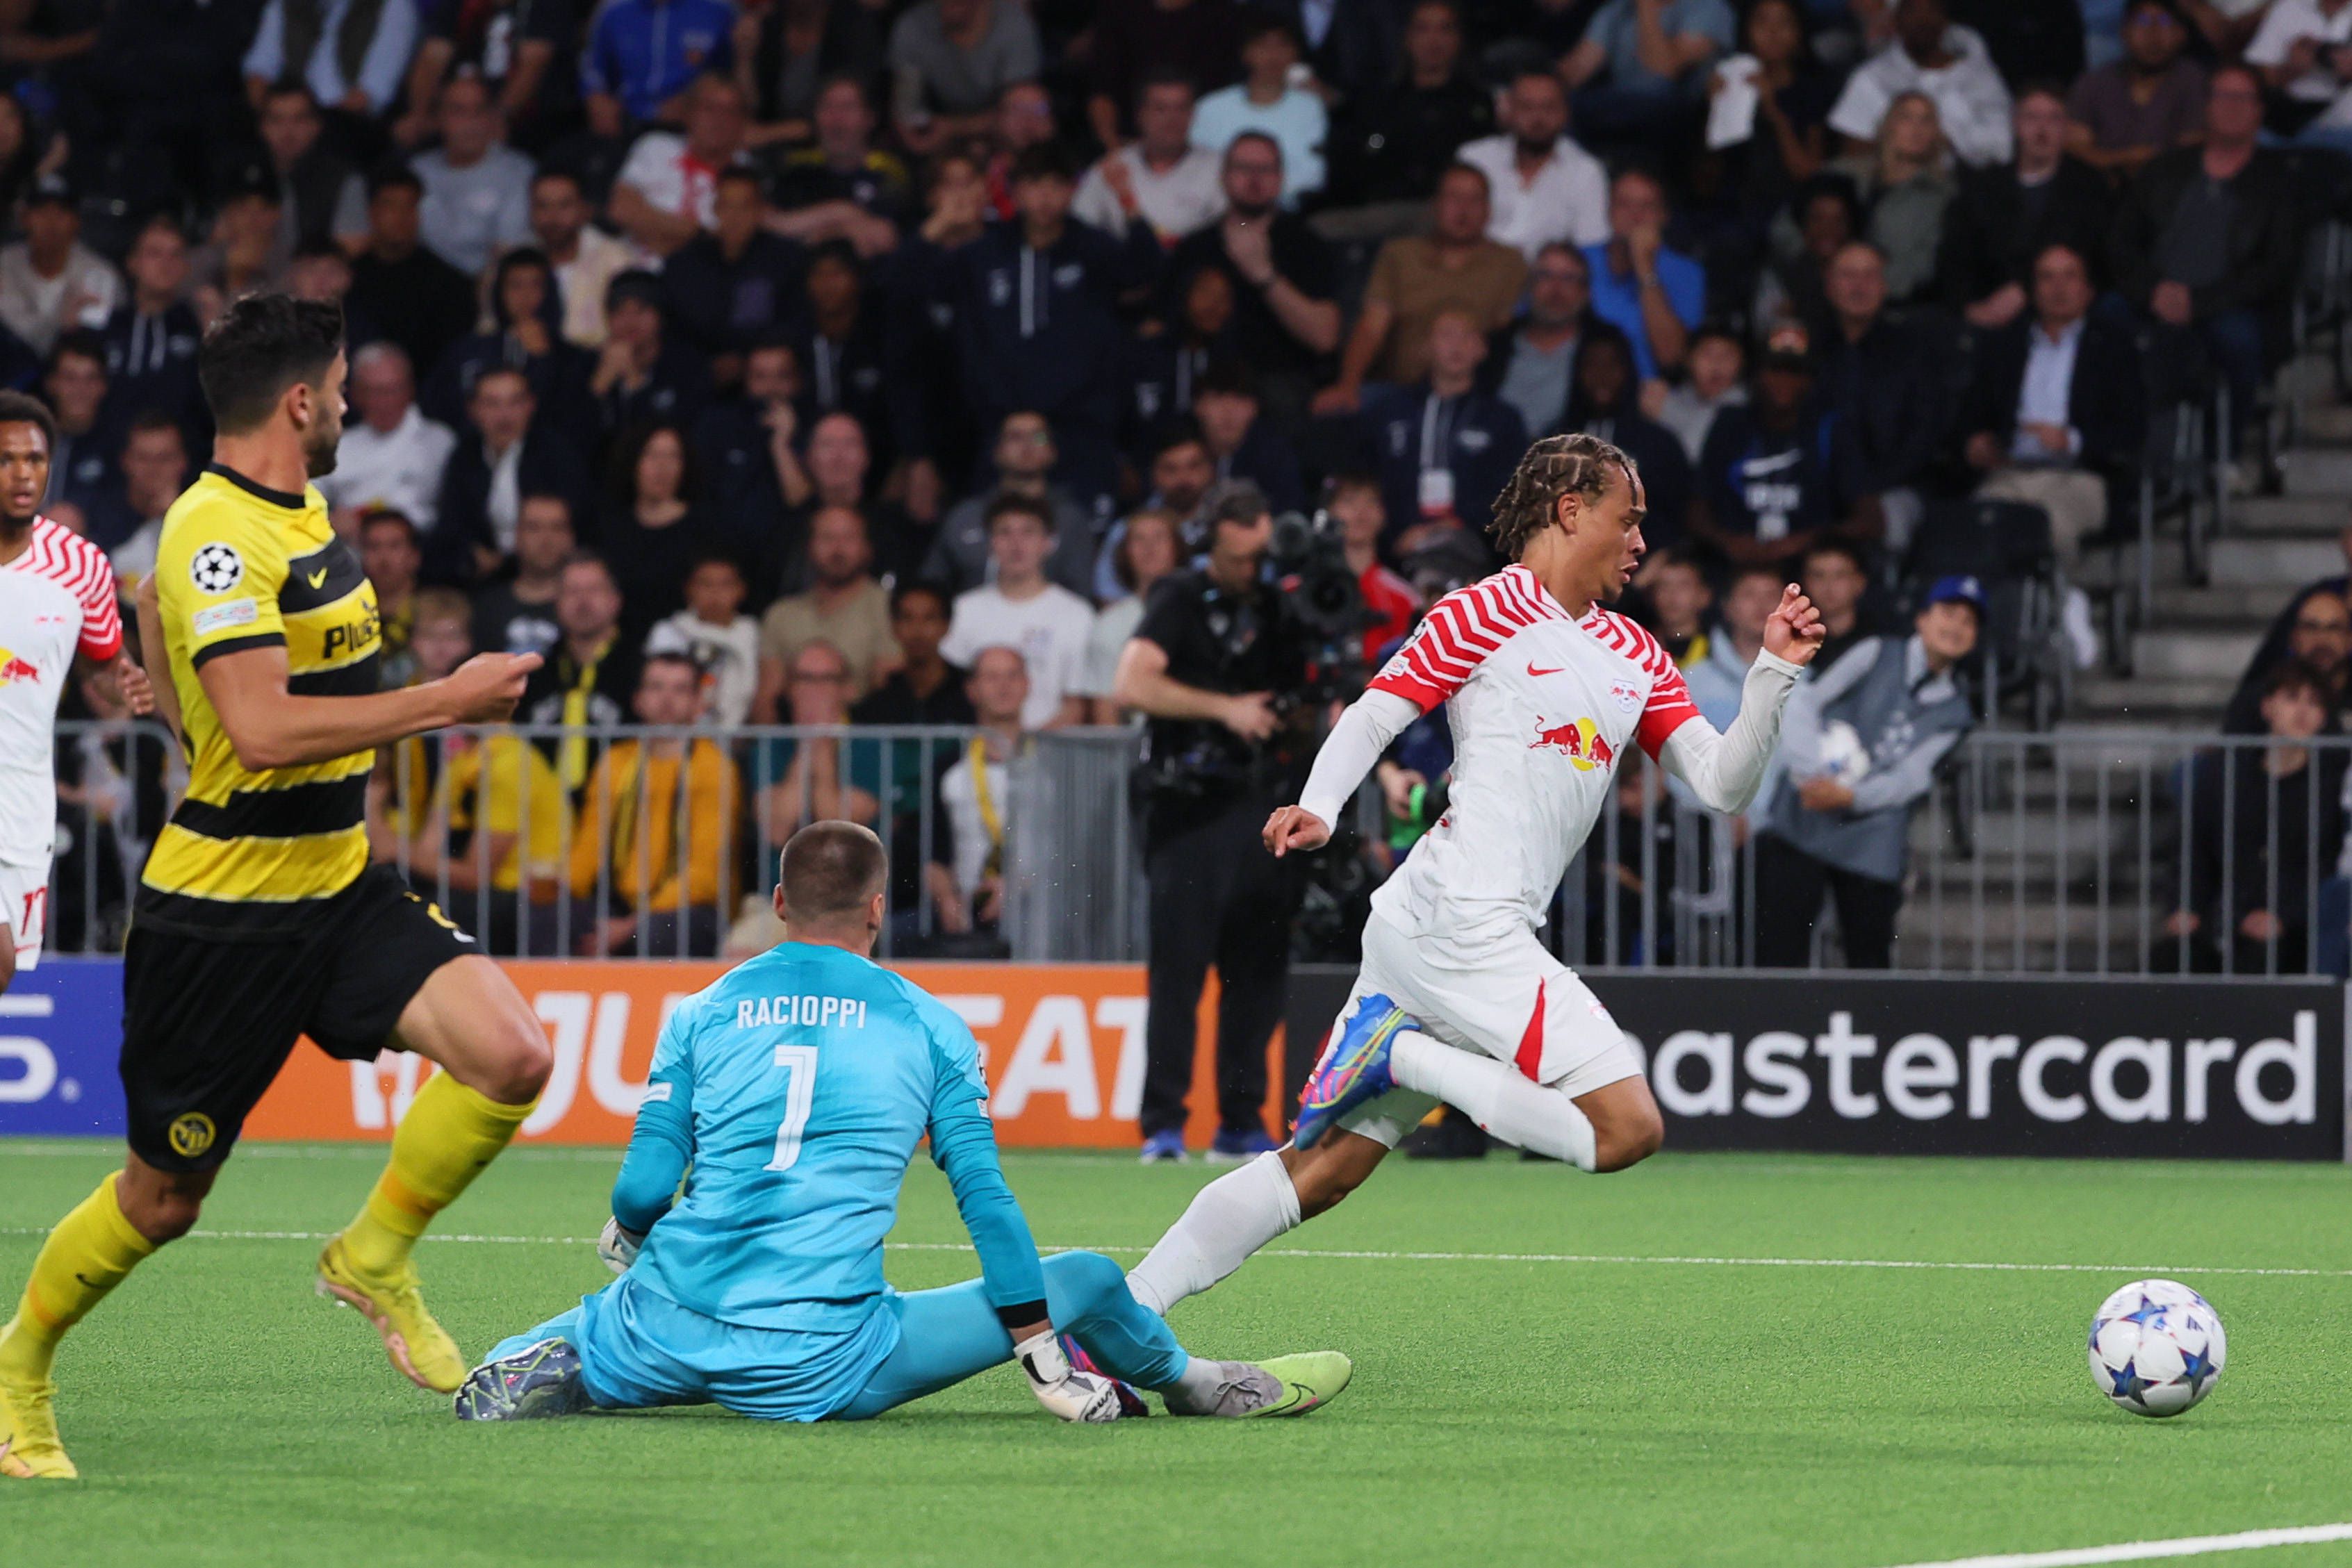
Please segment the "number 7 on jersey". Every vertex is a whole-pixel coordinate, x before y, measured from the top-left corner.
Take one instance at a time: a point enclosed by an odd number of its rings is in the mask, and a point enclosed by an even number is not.
[[[817,1048],[812,1045],[784,1044],[775,1047],[774,1064],[787,1073],[785,1114],[779,1127],[773,1158],[764,1168],[771,1172],[789,1171],[798,1160],[803,1134],[813,1103],[814,1080],[817,1065]]]

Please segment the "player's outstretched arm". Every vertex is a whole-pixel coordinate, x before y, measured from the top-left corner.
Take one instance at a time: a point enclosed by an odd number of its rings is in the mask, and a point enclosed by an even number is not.
[[[614,1273],[625,1272],[633,1263],[647,1232],[668,1211],[693,1157],[690,1043],[695,1010],[683,1005],[673,1010],[658,1036],[646,1091],[638,1106],[627,1150],[611,1196],[613,1218],[597,1241],[598,1255]]]
[[[300,696],[288,692],[289,666],[284,646],[272,643],[209,658],[196,671],[204,690],[245,768],[290,768],[331,759],[449,725],[501,722],[509,716],[530,674],[541,663],[538,654],[478,654],[444,679],[415,686],[355,696]]]
[[[1792,584],[1765,625],[1764,645],[1744,683],[1739,711],[1728,731],[1718,733],[1705,719],[1695,717],[1678,727],[1661,748],[1658,758],[1667,770],[1687,782],[1707,808],[1723,812],[1741,812],[1752,802],[1778,742],[1783,704],[1821,645],[1824,632],[1818,612]]]
[[[1328,842],[1348,801],[1390,745],[1423,710],[1409,699],[1386,691],[1368,690],[1347,708],[1318,751],[1298,804],[1279,809],[1270,818],[1263,832],[1266,848],[1278,858],[1292,850],[1314,850]]]

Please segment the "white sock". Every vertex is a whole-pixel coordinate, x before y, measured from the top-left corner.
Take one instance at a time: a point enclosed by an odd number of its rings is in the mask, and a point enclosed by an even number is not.
[[[1463,1111],[1491,1134],[1517,1146],[1592,1171],[1596,1162],[1595,1134],[1589,1120],[1566,1093],[1530,1082],[1509,1063],[1448,1045],[1415,1030],[1400,1032],[1391,1046],[1391,1071],[1397,1085],[1436,1097]]]
[[[1297,1194],[1278,1155],[1269,1152],[1203,1186],[1182,1215],[1126,1280],[1132,1293],[1139,1303],[1164,1316],[1174,1304],[1208,1290],[1236,1270],[1256,1250],[1301,1222]]]

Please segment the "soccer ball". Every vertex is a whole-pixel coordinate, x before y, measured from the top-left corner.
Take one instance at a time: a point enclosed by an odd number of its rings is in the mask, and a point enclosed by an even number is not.
[[[2109,1296],[2096,1312],[2089,1333],[2088,1357],[2092,1376],[2100,1392],[2123,1409],[2137,1415],[2158,1417],[2178,1415],[2200,1402],[2220,1379],[2227,1347],[2223,1326],[2210,1304],[2193,1289],[2168,1280],[2147,1280],[2125,1286]]]
[[[1871,752],[1853,725],[1843,720],[1832,720],[1823,726],[1820,743],[1819,760],[1824,776],[1851,788],[1861,781],[1871,770]]]

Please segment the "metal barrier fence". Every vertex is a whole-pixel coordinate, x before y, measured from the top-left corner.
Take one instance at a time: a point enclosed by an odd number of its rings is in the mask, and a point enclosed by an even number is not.
[[[1053,731],[1006,747],[972,729],[897,727],[714,731],[494,727],[404,741],[376,770],[370,810],[373,848],[499,955],[695,956],[759,950],[779,935],[766,909],[779,845],[803,822],[834,815],[868,822],[885,841],[892,867],[884,955],[1051,961],[1142,959],[1147,895],[1127,780],[1136,743],[1125,729]],[[2150,733],[1979,731],[1956,749],[1913,817],[1891,960],[1895,969],[1933,973],[2342,973],[2352,901],[2342,862],[2352,738],[2328,736],[2287,747],[2267,739]],[[1810,918],[1757,874],[1779,779],[1740,821],[1700,810],[1634,753],[1620,769],[1616,800],[1563,882],[1547,934],[1556,952],[1578,967],[1754,967],[1759,929]],[[118,949],[141,861],[181,781],[178,749],[158,726],[82,722],[59,726],[59,854],[52,881],[49,952]],[[1849,956],[1834,896],[1821,909],[1804,961],[1842,967]],[[1324,856],[1326,887],[1350,913],[1315,927],[1352,933],[1370,876],[1336,875]],[[1368,784],[1358,809],[1365,844],[1386,843],[1378,791]]]

